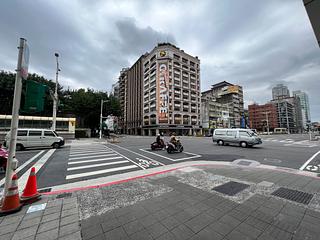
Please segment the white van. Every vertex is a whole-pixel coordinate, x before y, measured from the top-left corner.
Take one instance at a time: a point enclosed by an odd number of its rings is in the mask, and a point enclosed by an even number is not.
[[[47,129],[18,129],[17,135],[17,139],[16,148],[17,151],[22,150],[25,148],[34,147],[49,147],[58,148],[64,145],[64,141],[63,137],[61,137],[54,131]],[[8,132],[5,138],[4,146],[8,147],[9,143],[10,136],[10,132]]]
[[[239,146],[243,147],[252,146],[258,144],[262,144],[262,140],[261,139],[256,133],[249,129],[244,129],[238,128],[240,129],[215,129],[212,137],[213,141],[213,142],[217,142],[218,145],[233,144],[239,145]]]

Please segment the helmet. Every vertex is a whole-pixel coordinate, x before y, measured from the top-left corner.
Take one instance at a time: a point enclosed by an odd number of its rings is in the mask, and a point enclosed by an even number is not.
[[[157,136],[160,136],[160,134],[157,134]]]

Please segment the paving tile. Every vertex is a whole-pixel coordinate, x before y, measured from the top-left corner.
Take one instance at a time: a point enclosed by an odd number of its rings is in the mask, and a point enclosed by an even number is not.
[[[56,206],[54,207],[46,209],[48,208],[46,208],[43,213],[43,215],[46,215],[59,212],[61,211],[61,206]]]
[[[243,221],[247,218],[249,217],[249,213],[247,213],[241,212],[235,209],[234,209],[227,214],[242,222]]]
[[[58,238],[58,240],[82,240],[80,231],[67,235],[63,236]]]
[[[163,234],[158,238],[156,239],[158,240],[175,240],[175,239],[174,235],[170,232],[167,232]]]
[[[140,221],[140,222],[145,228],[154,224],[158,222],[158,221],[153,215],[149,215],[144,217],[138,220]]]
[[[285,231],[293,233],[297,228],[300,223],[300,220],[302,219],[296,218],[291,217],[293,216],[282,214],[280,214],[276,216],[273,223],[271,224]]]
[[[302,227],[301,227],[297,229],[293,237],[293,240],[299,240],[303,239],[312,240],[318,240],[319,238],[319,231],[316,232],[312,231],[311,231]]]
[[[14,233],[12,232],[13,233],[3,234],[5,235],[0,235],[0,240],[6,240],[11,239]]]
[[[195,233],[199,232],[200,230],[204,228],[210,224],[214,221],[214,218],[204,213],[202,214],[197,216],[186,222],[185,225],[187,226]]]
[[[134,233],[143,229],[144,229],[143,225],[137,220],[133,221],[124,225],[123,226],[124,229],[128,236],[129,236]]]
[[[206,210],[206,214],[211,215],[209,216],[213,217],[213,219],[217,220],[221,218],[221,217],[225,215],[225,213],[215,208],[211,208],[213,209],[209,209],[207,212]]]
[[[267,223],[251,216],[250,216],[243,222],[246,223],[252,226],[261,231],[263,231],[269,227],[271,225]]]
[[[242,233],[247,236],[252,237],[250,238],[256,239],[262,232],[263,231],[259,230],[256,228],[246,223],[242,223],[236,227],[235,230],[236,230]]]
[[[173,217],[171,216],[170,216],[162,220],[161,221],[161,222],[169,231],[181,224],[180,222]]]
[[[232,232],[227,235],[225,239],[230,240],[252,240],[255,238],[251,238],[251,237],[236,230],[233,230]]]
[[[98,216],[94,216],[96,217],[91,217],[87,219],[82,220],[80,224],[82,229],[84,229],[89,228],[93,226],[98,225],[101,223],[102,223],[102,218]]]
[[[63,204],[76,203],[77,201],[77,197],[70,197],[68,198],[64,198],[63,200]]]
[[[24,220],[35,218],[40,217],[44,214],[44,211],[38,211],[36,212],[24,214],[26,215],[23,217],[23,221]]]
[[[223,222],[233,227],[239,226],[238,225],[242,222],[233,217],[229,215],[224,215],[226,216],[221,217],[219,221]]]
[[[66,225],[70,224],[71,223],[79,222],[79,215],[77,214],[73,215],[71,215],[60,219],[60,227]]]
[[[102,228],[100,224],[96,224],[98,225],[93,225],[86,228],[85,229],[81,228],[81,230],[82,236],[84,240],[90,239],[98,235],[103,234]]]
[[[79,212],[77,208],[72,208],[74,209],[63,210],[61,213],[61,217],[64,217],[76,214],[80,213]]]
[[[218,240],[223,239],[223,236],[218,233],[207,227],[208,228],[203,229],[191,238],[193,240]]]
[[[171,232],[174,236],[176,240],[183,240],[191,238],[194,234],[188,227],[183,224],[180,225],[171,230]]]
[[[58,238],[58,230],[60,229],[56,228],[51,230],[50,230],[36,235],[36,240],[54,240]]]
[[[312,211],[314,210],[307,209],[305,213],[307,215],[313,216],[314,217],[320,219],[320,212]]]
[[[22,220],[23,216],[24,215],[21,215],[12,217],[8,216],[4,217],[2,221],[1,220],[0,228],[7,225],[15,223],[19,223]]]
[[[144,229],[131,235],[130,236],[130,240],[151,240],[153,239],[151,235],[147,232],[148,231]]]
[[[18,227],[19,230],[22,229],[30,227],[35,225],[39,225],[40,223],[41,217],[37,217],[35,218],[24,220],[22,221]]]
[[[310,224],[315,224],[320,225],[320,219],[309,215],[305,214],[302,220],[302,221],[312,223]]]
[[[273,226],[269,226],[258,238],[259,239],[263,239],[267,237],[270,237],[267,239],[284,240],[291,240],[292,238],[292,234],[290,233]]]
[[[221,235],[224,236],[230,233],[234,228],[233,226],[227,225],[229,224],[222,222],[219,221],[215,222],[209,225],[208,227]]]
[[[77,203],[71,203],[69,204],[63,204],[62,207],[62,211],[76,208],[78,207]]]
[[[42,223],[58,219],[60,218],[60,212],[55,212],[57,213],[47,214],[49,215],[44,215],[41,220]]]
[[[148,232],[152,235],[153,238],[156,238],[169,231],[166,229],[168,228],[164,227],[161,223],[157,223],[152,225],[146,228]]]
[[[164,210],[160,210],[152,214],[155,218],[159,221],[166,218],[170,216],[170,214]]]
[[[54,229],[59,227],[59,219],[51,221],[50,222],[42,223],[40,225],[38,231],[38,233],[44,232],[49,230]]]
[[[257,210],[253,212],[249,215],[251,216],[267,223],[269,223],[269,224],[273,222],[274,220],[273,216],[266,214],[260,211]]]
[[[131,213],[129,213],[129,214],[118,217],[117,220],[122,224],[126,224],[130,222],[135,221],[136,219],[135,215],[134,215]]]
[[[121,226],[122,224],[115,218],[108,221],[104,221],[106,222],[101,223],[101,225],[103,232],[107,232]]]
[[[105,233],[106,240],[107,239],[118,240],[129,239],[126,233],[122,227],[119,227],[117,228]]]
[[[63,201],[61,200],[56,199],[58,200],[48,201],[48,202],[46,206],[46,209],[50,208],[55,207],[61,206]]]
[[[18,228],[19,222],[15,223],[11,223],[11,224],[0,227],[0,236],[5,234],[13,232]]]
[[[24,239],[28,237],[36,235],[36,234],[38,227],[39,226],[31,226],[33,227],[26,228],[15,232],[12,238],[12,240],[19,240]]]
[[[63,225],[65,226],[60,227],[59,232],[59,237],[62,236],[70,234],[76,232],[80,231],[80,226],[78,222],[74,222],[76,223],[72,223],[68,225]]]

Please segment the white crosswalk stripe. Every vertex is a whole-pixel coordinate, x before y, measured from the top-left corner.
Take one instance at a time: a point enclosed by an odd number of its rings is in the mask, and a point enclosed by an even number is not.
[[[93,178],[100,177],[97,175],[110,174],[115,174],[123,172],[133,171],[144,168],[138,165],[133,161],[110,148],[102,144],[96,143],[94,144],[83,144],[79,145],[71,144],[71,148],[69,154],[66,180],[85,180],[89,178]]]
[[[318,147],[320,145],[319,143],[311,142],[308,140],[297,140],[295,141],[291,139],[285,139],[285,140],[270,138],[265,138],[267,139],[262,139],[263,142],[281,143],[284,144],[281,146],[286,146],[307,147]]]

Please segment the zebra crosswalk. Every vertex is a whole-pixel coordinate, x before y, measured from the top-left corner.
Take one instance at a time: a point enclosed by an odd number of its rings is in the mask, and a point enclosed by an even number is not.
[[[68,158],[66,180],[78,180],[85,180],[109,175],[122,173],[139,170],[144,168],[135,162],[131,160],[125,156],[102,144],[96,143],[91,144],[71,145],[70,152]]]
[[[262,142],[266,142],[279,143],[283,144],[283,146],[288,146],[305,147],[318,147],[319,145],[319,143],[310,141],[308,140],[294,140],[289,138],[287,139],[278,139],[270,138],[266,138],[262,140],[264,141]]]

